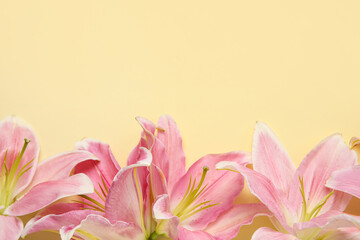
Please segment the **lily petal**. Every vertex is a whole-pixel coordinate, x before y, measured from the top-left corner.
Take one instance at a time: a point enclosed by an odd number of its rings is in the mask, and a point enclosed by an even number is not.
[[[155,135],[154,137],[156,127],[155,126],[152,122],[144,118],[140,117],[136,117],[136,119],[142,128],[143,130],[141,134],[140,142],[138,144],[131,152],[127,160],[127,165],[129,165],[136,164],[138,160],[139,155],[141,154],[140,149],[141,147],[149,149],[151,152],[151,149],[155,140]]]
[[[17,240],[20,238],[21,232],[23,228],[23,224],[21,220],[18,218],[17,217],[0,215],[0,230],[1,234],[0,236],[0,240]]]
[[[360,166],[358,165],[352,168],[348,169],[345,169],[334,172],[329,180],[327,181],[326,186],[333,189],[348,193],[358,198],[360,198]]]
[[[215,238],[208,233],[203,231],[192,231],[182,227],[179,227],[179,236],[178,240],[187,240],[191,239],[202,240],[216,240]]]
[[[215,221],[220,214],[231,207],[235,198],[242,191],[244,184],[244,178],[239,174],[227,171],[217,171],[215,165],[220,162],[225,160],[239,163],[245,165],[250,162],[250,157],[248,153],[242,152],[231,152],[223,154],[215,154],[207,155],[197,161],[192,165],[184,176],[176,183],[170,196],[171,202],[171,208],[173,212],[187,191],[191,178],[193,183],[196,178],[196,184],[199,183],[205,167],[209,169],[206,174],[202,187],[206,186],[203,192],[192,202],[191,206],[195,206],[204,202],[211,201],[203,205],[203,207],[213,204],[218,204],[205,209],[204,209],[181,221],[181,225],[190,230],[199,230],[203,229],[211,222]]]
[[[65,152],[51,157],[41,162],[38,167],[31,183],[24,192],[28,191],[33,187],[40,183],[57,180],[63,179],[69,177],[74,167],[78,164],[82,162],[90,160],[94,161],[98,161],[98,158],[94,155],[86,151],[72,151],[68,152]]]
[[[273,231],[275,230],[265,227],[261,227],[263,228],[259,228],[254,234],[253,233],[252,240],[301,240],[296,237],[292,235],[283,233],[281,232]]]
[[[112,224],[105,218],[99,215],[88,215],[85,219],[81,221],[80,225],[76,226],[66,226],[61,229],[60,233],[62,240],[70,240],[74,235],[81,238],[86,239],[95,239],[118,240],[120,239],[125,240],[143,240],[144,236],[139,228],[131,224],[123,222],[117,222]]]
[[[164,144],[168,158],[169,163],[169,167],[168,171],[164,173],[166,176],[170,193],[174,185],[185,173],[185,154],[183,150],[182,143],[182,139],[180,133],[174,120],[170,116],[166,115],[165,116],[161,116],[158,122],[158,132],[157,136],[160,141]]]
[[[108,144],[89,138],[88,138],[76,143],[75,148],[77,150],[82,150],[87,151],[91,153],[101,160],[96,164],[96,168],[104,178],[105,181],[110,185],[113,179],[117,173],[120,169],[120,167],[113,154]],[[92,174],[88,173],[88,169],[82,169],[80,165],[75,167],[75,171],[86,171],[86,175],[88,175],[93,182],[98,182],[91,178]],[[97,174],[93,177],[96,177],[95,180],[99,180],[99,174]],[[90,163],[96,163],[95,161]]]
[[[256,216],[264,215],[271,216],[272,214],[266,207],[266,206],[260,203],[252,203],[246,204],[236,205],[226,212],[222,214],[217,218],[215,222],[210,223],[206,228],[205,231],[209,233],[213,236],[218,240],[224,240],[233,239],[237,235],[239,230],[241,226],[251,224]]]
[[[164,234],[168,235],[171,239],[177,239],[178,237],[178,232],[179,218],[175,216],[171,213],[170,206],[169,198],[167,194],[163,194],[163,195],[158,196],[153,206],[153,216],[161,227],[162,228],[155,231],[159,234]]]
[[[321,236],[321,231],[323,227],[327,225],[334,217],[342,213],[343,212],[339,211],[333,210],[334,211],[329,211],[317,217],[305,222],[298,222],[294,224],[294,233],[295,231],[297,237],[301,239],[313,239],[319,235],[320,234]]]
[[[148,194],[146,191],[148,185],[147,178],[149,174],[148,168],[150,163],[138,163],[122,168],[115,177],[113,182],[109,190],[109,193],[105,205],[105,213],[107,218],[113,223],[118,221],[131,222],[136,224],[145,228],[144,223],[144,207],[146,205]],[[149,150],[143,149],[145,151]]]
[[[101,194],[106,195],[106,191],[110,186],[115,176],[120,169],[119,165],[115,159],[108,144],[93,139],[87,138],[75,144],[76,150],[87,151],[95,155],[95,156],[102,161],[85,161],[80,163],[76,165],[74,173],[83,173],[87,175],[92,181],[97,192],[89,195],[88,196],[103,204],[105,203],[103,199],[107,196],[100,197],[97,193]],[[107,186],[102,186],[105,184]]]
[[[302,205],[302,198],[298,188],[299,184],[299,177],[304,178],[304,185],[305,195],[308,200],[308,209],[313,209],[325,196],[332,191],[324,185],[334,171],[354,166],[357,162],[357,154],[349,148],[340,135],[335,134],[325,139],[316,146],[305,158],[301,163],[295,174],[289,196],[291,202],[298,206],[299,212]],[[351,196],[348,195],[341,192],[335,191],[321,210],[319,214],[321,214],[330,210],[336,210],[343,211],[349,203]]]
[[[38,161],[39,151],[39,146],[38,141],[33,131],[24,121],[17,117],[9,116],[0,122],[0,144],[1,148],[0,155],[0,165],[3,166],[4,159],[6,153],[6,167],[10,170],[21,151],[24,143],[24,139],[29,139],[30,141],[22,158],[18,166],[18,169],[22,169],[27,163],[27,171],[21,176],[16,185],[12,197],[16,196],[28,186],[30,182],[34,175]],[[1,167],[0,172],[1,173],[2,167]]]
[[[32,188],[31,190],[20,199],[16,201],[6,209],[5,208],[4,215],[20,216],[28,214],[38,210],[50,204],[55,201],[65,197],[81,194],[88,194],[93,192],[93,184],[87,176],[83,174],[78,174],[67,178],[53,181],[49,181],[41,183]]]
[[[26,225],[22,233],[23,239],[26,235],[40,231],[47,230],[52,230],[56,231],[60,230],[64,226],[79,225],[83,219],[85,219],[88,215],[92,214],[96,214],[96,211],[88,210],[82,210],[81,208],[82,204],[73,203],[75,204],[67,203],[59,203],[48,207],[45,211],[31,219]]]
[[[217,169],[228,170],[238,172],[242,174],[245,178],[247,180],[248,186],[252,194],[254,195],[271,211],[281,224],[287,231],[291,231],[291,227],[288,225],[287,220],[285,213],[288,212],[286,207],[282,200],[284,200],[270,180],[260,173],[245,167],[235,162],[222,162],[216,165]]]
[[[295,167],[284,147],[270,128],[262,122],[258,122],[255,127],[253,142],[252,153],[253,169],[267,177],[273,184],[277,190],[283,194],[285,198],[288,192],[289,186],[294,175],[295,171]]]
[[[326,227],[326,229],[334,229],[350,227],[356,227],[359,231],[360,227],[360,216],[356,216],[348,214],[342,213],[344,214],[340,214],[332,218],[329,222]]]

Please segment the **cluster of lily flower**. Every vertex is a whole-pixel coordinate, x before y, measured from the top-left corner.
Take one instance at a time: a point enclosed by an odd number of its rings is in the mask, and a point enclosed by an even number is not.
[[[0,124],[0,228],[0,240],[15,240],[35,232],[45,230],[58,232],[63,240],[107,240],[132,239],[136,240],[177,239],[184,240],[201,239],[227,240],[235,237],[241,226],[251,223],[256,215],[268,215],[275,228],[260,227],[253,235],[251,239],[304,239],[360,239],[360,217],[343,213],[352,196],[360,197],[360,169],[357,165],[357,155],[344,141],[340,135],[332,135],[321,142],[308,154],[297,169],[271,129],[261,122],[256,124],[251,153],[236,151],[223,154],[206,155],[197,161],[186,171],[181,136],[173,119],[168,116],[161,116],[157,125],[143,118],[137,118],[143,130],[138,144],[129,155],[126,166],[121,169],[113,155],[108,144],[92,139],[85,139],[77,143],[74,150],[56,155],[38,164],[39,146],[34,132],[20,119],[8,116]],[[262,203],[234,204],[235,199],[243,189],[245,179],[251,191]],[[39,210],[38,214],[24,225],[19,217]],[[73,195],[72,201],[56,201]],[[355,140],[352,147],[360,142]]]

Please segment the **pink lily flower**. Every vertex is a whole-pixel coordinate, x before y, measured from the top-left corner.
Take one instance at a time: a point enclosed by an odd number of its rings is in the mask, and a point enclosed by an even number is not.
[[[252,193],[259,198],[264,205],[269,209],[272,214],[271,220],[277,231],[264,227],[257,230],[251,239],[314,239],[325,236],[322,227],[329,223],[330,219],[343,211],[349,203],[351,196],[339,191],[333,191],[324,185],[334,171],[355,165],[357,161],[356,153],[347,146],[340,135],[333,135],[320,142],[305,158],[296,170],[286,151],[270,128],[260,122],[256,125],[253,140],[252,162],[253,160],[253,170],[245,167],[233,162],[222,162],[217,165],[218,169],[227,169],[241,173],[246,179]]]
[[[39,215],[29,221],[24,230],[23,236],[35,232],[43,230],[50,230],[59,231],[63,240],[96,239],[112,240],[123,239],[154,239],[164,237],[152,232],[156,225],[155,219],[153,216],[152,208],[158,198],[166,193],[166,187],[164,183],[164,178],[160,170],[151,165],[152,157],[150,152],[146,149],[141,148],[137,163],[119,170],[113,179],[111,179],[109,189],[106,181],[115,171],[115,169],[120,168],[117,163],[113,158],[108,145],[94,140],[87,139],[77,144],[77,147],[85,148],[98,156],[102,161],[91,166],[89,163],[78,164],[76,171],[84,171],[92,178],[94,185],[100,188],[95,194],[84,196],[83,202],[75,203],[62,203],[51,206],[44,211]],[[158,221],[167,220],[166,216],[160,216]],[[165,223],[161,224],[164,228],[171,223]],[[177,236],[168,233],[174,240]],[[107,168],[111,171],[106,172],[102,170]],[[176,219],[171,222],[176,225]]]
[[[133,150],[128,159],[128,167],[122,168],[117,174],[112,182],[106,195],[105,202],[97,198],[98,203],[104,203],[104,211],[92,212],[95,208],[91,207],[86,210],[80,210],[74,205],[61,205],[54,210],[50,209],[27,225],[25,233],[29,233],[41,230],[59,230],[63,239],[79,239],[89,237],[104,239],[165,239],[230,239],[237,234],[239,226],[234,226],[228,219],[236,219],[244,224],[250,224],[256,213],[265,211],[263,207],[256,204],[244,207],[231,205],[243,187],[243,176],[229,172],[220,172],[215,170],[215,164],[224,160],[238,161],[240,165],[249,163],[250,159],[248,154],[241,152],[235,152],[217,155],[208,155],[196,162],[189,170],[185,173],[185,159],[182,147],[182,141],[174,121],[169,117],[165,116],[160,119],[161,134],[154,135],[155,127],[152,123],[142,118],[138,119],[144,130],[139,145]],[[111,157],[100,156],[104,152],[110,156],[108,147],[95,147],[102,150],[96,153],[90,148],[85,149],[97,155],[101,160],[98,165],[112,162]],[[95,186],[102,182],[91,176]],[[114,169],[114,163],[109,167]],[[92,196],[93,201],[96,196]]]
[[[249,153],[241,152],[231,152],[223,154],[209,154],[196,161],[186,172],[185,167],[185,155],[182,146],[182,139],[175,122],[170,116],[161,116],[156,127],[152,122],[142,118],[136,118],[143,129],[142,136],[138,145],[129,156],[128,165],[135,163],[136,156],[139,148],[147,148],[153,155],[153,164],[161,169],[165,176],[168,192],[168,196],[161,201],[162,208],[167,210],[166,214],[179,218],[179,225],[170,232],[178,232],[178,239],[230,239],[235,237],[241,225],[250,224],[255,215],[264,212],[264,208],[258,204],[254,204],[246,206],[234,206],[233,202],[243,188],[243,176],[228,172],[216,171],[215,165],[222,161],[232,161],[236,162],[240,165],[245,165],[251,162]],[[233,222],[234,218],[242,224],[234,226]],[[158,229],[157,233],[162,233]]]
[[[0,124],[0,163],[1,167],[0,178],[0,240],[15,240],[19,238],[23,229],[22,221],[17,217],[31,213],[43,208],[55,201],[64,197],[80,194],[88,194],[93,192],[93,186],[88,177],[83,174],[69,175],[77,163],[89,160],[96,160],[95,156],[86,151],[77,151],[64,153],[50,158],[38,164],[39,148],[37,139],[34,133],[29,126],[19,119],[14,117],[6,117]]]

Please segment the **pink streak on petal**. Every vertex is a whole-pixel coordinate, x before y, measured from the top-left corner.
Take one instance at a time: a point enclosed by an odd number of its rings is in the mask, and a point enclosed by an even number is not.
[[[192,239],[201,240],[215,240],[215,238],[208,233],[207,233],[203,231],[192,231],[182,227],[179,227],[179,236],[178,240],[188,240]]]
[[[0,240],[17,240],[20,238],[21,232],[23,228],[23,224],[21,220],[18,218],[17,217],[0,215]]]
[[[25,165],[33,159],[33,162],[27,166],[31,167],[19,180],[16,185],[12,197],[14,197],[26,188],[29,184],[34,175],[38,161],[39,151],[39,146],[38,141],[31,127],[27,125],[24,121],[16,117],[10,116],[3,119],[0,123],[0,167],[1,165],[0,173],[1,173],[5,155],[7,150],[7,155],[6,164],[9,171],[15,160],[21,151],[23,147],[25,138],[29,139],[30,141],[18,167],[19,170]]]
[[[174,210],[184,196],[188,187],[191,175],[193,183],[195,178],[197,183],[200,181],[204,166],[209,168],[204,181],[201,187],[207,186],[203,192],[191,205],[194,206],[206,201],[212,201],[202,206],[206,206],[212,204],[219,204],[201,211],[182,221],[181,225],[191,230],[199,230],[203,229],[211,222],[215,221],[220,214],[230,208],[234,200],[244,187],[244,179],[240,174],[228,171],[220,171],[216,170],[215,165],[222,161],[233,161],[244,165],[250,162],[250,157],[248,153],[242,152],[231,152],[223,154],[217,154],[207,155],[197,161],[192,165],[184,176],[176,183],[170,196],[171,202],[171,209]]]
[[[313,209],[331,190],[324,185],[334,171],[351,167],[357,163],[357,156],[355,152],[351,150],[345,143],[343,139],[340,135],[332,135],[321,142],[309,153],[301,163],[295,174],[289,196],[291,202],[298,206],[299,213],[302,205],[302,198],[299,189],[299,176],[304,178],[304,183],[305,195],[308,200],[308,209]],[[326,211],[333,210],[344,211],[352,196],[339,192],[335,192],[329,199],[321,210],[319,214],[325,213]]]
[[[289,157],[285,149],[276,136],[268,126],[261,122],[258,122],[255,127],[253,142],[252,153],[253,169],[267,177],[273,184],[280,194],[281,192],[285,198],[287,196],[290,182],[293,178],[295,171],[295,167],[293,163]]]
[[[160,141],[164,144],[169,163],[169,171],[165,173],[167,177],[169,191],[171,191],[174,185],[185,173],[185,156],[182,145],[182,139],[178,128],[174,120],[170,116],[166,115],[165,116],[161,116],[158,122],[158,128],[159,128],[157,136]]]
[[[6,209],[4,213],[7,215],[20,216],[31,213],[40,209],[50,204],[55,201],[65,197],[82,194],[88,194],[93,192],[93,184],[87,176],[83,174],[78,174],[67,178],[53,181],[49,181],[39,184],[34,187],[26,194],[22,198],[15,202]]]
[[[256,216],[264,215],[271,216],[272,214],[267,208],[266,206],[261,203],[251,203],[249,204],[243,204],[234,206],[230,209],[219,216],[216,221],[209,224],[204,231],[208,232],[218,240],[224,240],[233,239],[237,235],[239,230],[241,226],[251,224]]]
[[[334,172],[329,180],[327,181],[326,186],[333,189],[348,193],[358,198],[360,198],[360,166],[358,165],[352,168],[348,169],[345,169]]]

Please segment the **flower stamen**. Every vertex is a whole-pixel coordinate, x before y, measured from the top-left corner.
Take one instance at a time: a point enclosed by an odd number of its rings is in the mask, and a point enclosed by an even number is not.
[[[299,189],[301,193],[303,201],[302,211],[300,219],[300,222],[310,221],[312,219],[316,217],[328,200],[332,195],[334,192],[334,190],[333,190],[324,197],[309,213],[307,207],[307,206],[305,193],[303,181],[303,177],[301,177],[299,176],[300,185]]]
[[[6,150],[0,175],[0,206],[3,206],[0,209],[0,215],[4,212],[6,208],[14,202],[15,198],[12,196],[15,189],[16,184],[22,176],[32,168],[32,166],[28,166],[35,160],[33,159],[27,163],[19,170],[18,169],[21,161],[29,143],[30,143],[30,140],[25,138],[24,140],[24,144],[21,151],[18,154],[10,169],[8,169],[7,164],[7,157],[8,151]]]
[[[207,205],[208,206],[203,206],[211,202],[211,200],[202,202],[194,206],[192,206],[195,200],[199,198],[199,197],[204,191],[207,188],[208,184],[204,186],[202,186],[204,182],[205,178],[206,175],[209,170],[209,167],[205,166],[203,168],[203,172],[200,180],[196,187],[195,188],[196,182],[196,178],[195,178],[192,183],[192,177],[190,177],[190,179],[188,187],[186,192],[183,198],[174,210],[173,214],[179,217],[180,221],[184,220],[201,211],[211,207],[219,204],[219,203]]]

